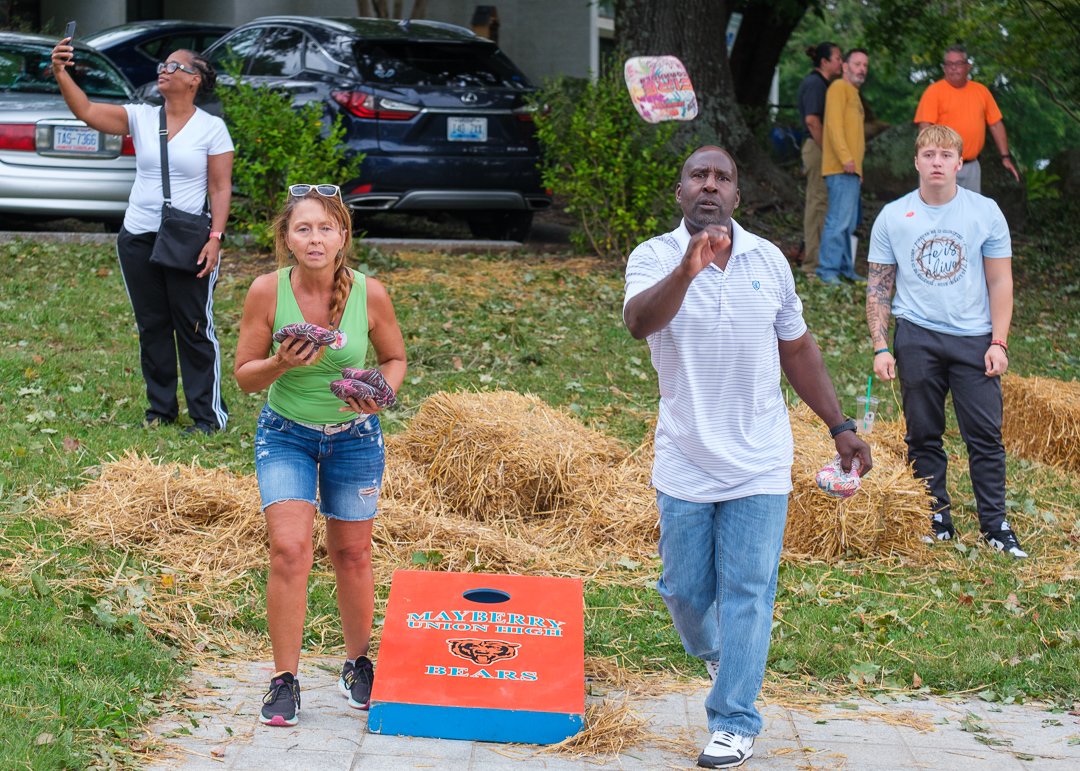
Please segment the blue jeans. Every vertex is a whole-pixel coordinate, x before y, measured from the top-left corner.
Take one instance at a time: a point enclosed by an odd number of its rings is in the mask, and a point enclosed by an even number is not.
[[[858,174],[829,174],[824,178],[828,194],[828,208],[822,232],[818,267],[815,274],[824,281],[835,281],[841,276],[855,277],[854,263],[851,247],[851,237],[858,222],[861,184]]]
[[[364,521],[375,517],[384,468],[384,444],[378,416],[372,415],[357,419],[345,429],[334,433],[327,433],[287,419],[265,404],[259,416],[255,439],[255,464],[263,511],[275,503],[292,500],[303,501],[315,506],[318,492],[318,506],[325,517],[345,521]]]
[[[705,702],[709,731],[724,730],[751,738],[761,732],[762,719],[754,704],[762,685],[770,639],[779,560],[787,512],[787,495],[759,495],[716,503],[698,503],[681,500],[657,491],[661,533],[659,550],[664,570],[657,586],[689,655],[720,662],[718,675]]]

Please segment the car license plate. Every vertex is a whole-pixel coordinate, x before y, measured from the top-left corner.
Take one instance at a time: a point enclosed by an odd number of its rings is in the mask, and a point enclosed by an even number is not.
[[[54,128],[53,141],[53,150],[59,152],[94,153],[99,152],[100,136],[98,131],[90,128],[78,127],[64,127],[58,126]]]
[[[477,142],[487,142],[488,121],[486,117],[473,117],[469,118],[457,117],[449,117],[447,125],[448,141]]]

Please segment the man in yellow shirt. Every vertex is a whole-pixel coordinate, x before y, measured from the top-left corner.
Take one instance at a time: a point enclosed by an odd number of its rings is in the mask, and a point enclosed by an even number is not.
[[[984,146],[987,126],[1001,156],[1003,166],[1019,181],[1019,175],[1009,151],[1008,141],[1001,112],[989,90],[980,83],[969,80],[971,66],[966,49],[960,45],[954,45],[945,50],[943,65],[945,77],[931,84],[922,95],[914,119],[920,130],[932,124],[944,125],[956,130],[963,142],[963,164],[957,176],[957,184],[981,194],[981,170],[977,159]]]
[[[827,285],[839,285],[842,278],[864,284],[866,279],[855,272],[851,238],[858,221],[863,161],[865,150],[864,112],[859,93],[868,73],[868,54],[865,49],[854,48],[844,56],[843,75],[828,87],[824,117],[824,142],[822,154],[822,172],[828,192],[828,208],[822,232],[818,267],[815,274]]]

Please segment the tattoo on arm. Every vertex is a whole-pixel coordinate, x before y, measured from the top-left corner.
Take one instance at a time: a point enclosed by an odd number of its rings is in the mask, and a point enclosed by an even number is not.
[[[876,263],[869,263],[868,280],[866,294],[866,317],[871,337],[875,345],[881,343],[888,344],[889,321],[891,313],[891,298],[895,287],[896,271],[896,266]]]

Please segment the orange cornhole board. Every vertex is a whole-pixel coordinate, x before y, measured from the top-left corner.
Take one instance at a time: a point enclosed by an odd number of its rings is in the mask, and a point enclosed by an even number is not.
[[[581,731],[584,717],[584,648],[582,583],[579,579],[399,570],[394,573],[380,647],[368,722],[369,730],[378,733],[457,739],[546,744],[558,742]]]

